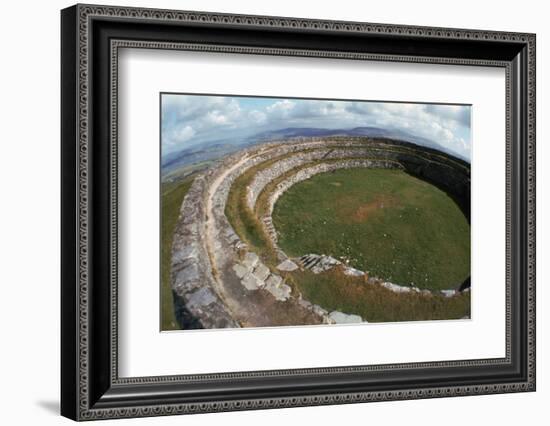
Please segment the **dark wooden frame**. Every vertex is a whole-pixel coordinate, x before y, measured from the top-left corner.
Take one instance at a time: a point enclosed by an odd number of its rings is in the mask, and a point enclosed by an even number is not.
[[[511,392],[535,391],[535,35],[527,34],[254,16],[249,16],[86,5],[76,5],[61,12],[62,117],[61,122],[62,197],[61,370],[61,414],[75,420],[282,407]],[[117,49],[121,47],[230,51],[243,54],[290,55],[342,58],[353,60],[378,60],[494,66],[506,68],[507,146],[507,203],[506,222],[507,338],[506,358],[372,366],[329,367],[320,369],[284,370],[187,376],[119,378],[117,365],[116,208],[116,127]]]

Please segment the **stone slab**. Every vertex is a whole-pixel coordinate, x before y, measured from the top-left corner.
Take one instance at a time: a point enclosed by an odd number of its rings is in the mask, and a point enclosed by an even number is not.
[[[267,286],[266,284],[266,290],[270,292],[278,301],[283,301],[287,300],[290,296],[291,292],[291,287],[285,284],[283,284],[279,286]]]
[[[271,287],[278,287],[282,282],[282,278],[279,276],[275,274],[271,274],[265,282],[266,286]]]
[[[291,272],[297,269],[298,269],[298,265],[291,260],[290,259],[286,259],[277,266],[277,269],[282,271]]]
[[[313,305],[312,307],[312,311],[317,315],[321,316],[325,316],[328,315],[328,311],[322,308],[321,306],[317,305]]]
[[[247,252],[243,259],[242,264],[251,270],[252,269],[256,266],[259,260],[258,256],[255,253],[251,252]]]
[[[329,318],[336,324],[362,323],[363,321],[361,317],[357,315],[351,314],[347,314],[337,311],[333,311],[329,314]]]
[[[401,286],[388,282],[384,282],[380,284],[389,290],[394,292],[397,293],[409,293],[412,291],[410,287]]]
[[[264,285],[264,283],[251,273],[249,273],[240,281],[247,290],[252,291],[259,289],[260,287]]]
[[[259,280],[264,281],[265,281],[270,274],[271,272],[269,268],[262,263],[258,263],[253,272],[253,273]]]
[[[440,292],[444,297],[449,298],[455,296],[457,292],[453,289],[449,289],[451,290],[441,290]]]
[[[243,278],[249,271],[250,270],[243,265],[239,263],[238,263],[233,266],[234,273],[235,272],[238,277],[239,278]]]
[[[345,275],[352,276],[364,276],[365,274],[366,273],[362,271],[351,267],[345,267],[343,272],[344,272]]]

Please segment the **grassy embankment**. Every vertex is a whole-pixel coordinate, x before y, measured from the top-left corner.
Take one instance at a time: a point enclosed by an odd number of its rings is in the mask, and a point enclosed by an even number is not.
[[[399,294],[388,290],[378,285],[366,284],[364,278],[350,277],[337,270],[332,270],[322,274],[314,274],[308,271],[301,271],[292,273],[289,278],[300,290],[305,299],[320,305],[325,309],[357,314],[369,322],[384,322],[430,320],[459,319],[470,315],[470,292],[447,298],[436,294],[429,296],[415,293]]]
[[[193,177],[187,177],[179,181],[163,184],[161,188],[161,330],[171,330],[180,329],[174,316],[173,301],[170,279],[171,251],[173,234],[179,215],[179,211],[183,200],[193,181]]]
[[[277,204],[276,211],[283,210],[288,213],[283,224],[280,216],[276,225],[281,234],[281,244],[288,253],[298,255],[310,252],[344,256],[352,261],[358,269],[377,257],[381,262],[380,271],[412,278],[411,283],[422,278],[433,288],[450,288],[469,274],[469,226],[456,206],[445,194],[428,184],[397,171],[358,169],[351,169],[345,178],[333,181],[331,187],[336,189],[327,191],[327,182],[323,179],[333,179],[340,171],[319,175],[292,188],[306,192],[297,197],[284,195]],[[315,275],[307,270],[286,274],[285,279],[307,299],[328,309],[358,314],[371,322],[460,318],[470,314],[470,295],[466,294],[448,299],[438,295],[396,294],[377,285],[365,285],[365,278],[349,277],[335,269],[329,273]],[[236,180],[229,195],[226,213],[237,234],[273,268],[276,264],[276,257],[258,219],[265,210],[267,195],[275,185],[297,170],[291,171],[270,183],[259,197],[255,213],[246,206],[246,188],[257,171],[280,159],[273,159],[251,169]],[[389,215],[390,223],[406,218],[400,224],[395,223],[390,235],[364,254],[362,241],[372,240],[368,232],[379,232],[389,224],[382,219],[389,210],[396,210]],[[447,225],[451,225],[450,237],[459,239],[455,247],[432,250],[431,244],[445,234]],[[448,278],[449,258],[428,259],[419,250],[428,250],[432,255],[447,256],[460,255],[452,268],[452,283]],[[332,234],[326,232],[325,222],[330,215],[317,204],[319,199],[339,215],[330,226]],[[342,243],[348,239],[340,227],[349,223],[355,243],[351,246]],[[381,179],[371,179],[366,189],[363,171],[379,173]],[[404,247],[395,238],[396,231],[409,240]],[[389,183],[382,180],[387,174],[394,175]],[[306,245],[313,236],[317,246]],[[375,220],[374,224],[365,225],[367,218]],[[387,264],[399,254],[396,264]],[[419,229],[426,235],[416,236]],[[377,210],[386,209],[381,216]],[[394,278],[393,282],[407,283]],[[303,224],[310,226],[307,233]],[[293,233],[290,239],[284,233]],[[417,286],[427,288],[418,281]],[[415,239],[422,240],[416,245]],[[376,193],[384,195],[377,198]],[[421,268],[415,262],[421,262]],[[388,280],[387,276],[379,275]]]

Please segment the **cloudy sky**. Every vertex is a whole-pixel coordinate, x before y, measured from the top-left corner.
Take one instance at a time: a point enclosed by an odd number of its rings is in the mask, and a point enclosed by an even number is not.
[[[310,127],[330,129],[348,129],[365,126],[404,131],[414,136],[429,139],[467,159],[471,157],[470,107],[462,105],[413,104],[401,103],[290,99],[195,95],[163,94],[161,98],[162,156],[207,141],[240,142],[245,138],[261,132],[292,127]]]

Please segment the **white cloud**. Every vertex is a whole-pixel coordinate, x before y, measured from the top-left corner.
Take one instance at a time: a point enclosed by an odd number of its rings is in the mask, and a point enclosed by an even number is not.
[[[348,108],[359,114],[363,113],[364,120],[384,128],[405,130],[415,136],[425,138],[433,141],[452,151],[468,157],[470,150],[470,108],[466,106],[421,104],[387,103],[355,103]]]
[[[220,139],[237,138],[267,130],[272,130],[290,127],[316,127],[340,129],[368,126],[378,127],[390,130],[402,130],[414,136],[431,140],[451,151],[468,157],[470,152],[470,108],[466,106],[400,103],[302,100],[296,99],[278,99],[270,101],[235,97],[209,96],[163,95],[162,126],[163,143],[169,150],[179,148],[203,141]]]
[[[180,129],[176,129],[176,138],[182,141],[186,141],[192,138],[196,133],[193,129],[192,127],[187,125],[179,128]]]
[[[269,118],[274,119],[282,119],[291,117],[291,113],[295,106],[295,102],[290,100],[283,100],[277,101],[272,105],[271,105],[266,108],[266,114]]]
[[[170,95],[163,95],[162,102],[162,138],[168,149],[185,146],[185,143],[195,138],[203,139],[210,136],[214,137],[221,128],[228,128],[237,127],[243,116],[238,100],[228,97],[202,96]]]
[[[263,112],[257,110],[253,110],[249,112],[248,116],[251,121],[256,124],[262,124],[266,123],[267,119],[267,115]]]

